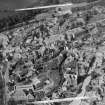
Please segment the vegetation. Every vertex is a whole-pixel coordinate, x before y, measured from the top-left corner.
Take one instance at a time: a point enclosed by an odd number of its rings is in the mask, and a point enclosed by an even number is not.
[[[64,98],[73,97],[80,98],[85,96],[90,98],[87,101],[83,100],[74,100],[71,102],[60,102],[61,105],[69,104],[72,105],[77,105],[94,104],[94,102],[103,104],[105,96],[105,83],[104,79],[105,75],[105,19],[104,21],[105,13],[105,7],[97,6],[91,6],[91,8],[87,7],[83,5],[78,11],[73,12],[68,12],[68,9],[64,8],[59,11],[54,9],[53,9],[39,13],[35,16],[33,11],[29,11],[31,15],[26,19],[27,23],[26,25],[20,18],[19,22],[23,24],[16,28],[12,28],[12,30],[8,30],[0,33],[0,64],[3,66],[2,71],[5,80],[6,86],[6,90],[5,91],[8,96],[8,105],[17,104],[22,105],[27,100],[29,103],[34,102],[52,99],[53,101],[57,98],[61,99]],[[1,84],[0,88],[3,89]],[[57,103],[51,103],[52,105]]]

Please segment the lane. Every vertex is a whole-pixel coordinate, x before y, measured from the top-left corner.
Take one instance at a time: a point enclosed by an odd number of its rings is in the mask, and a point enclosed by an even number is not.
[[[0,73],[0,105],[6,105],[5,102],[5,82],[1,72]]]

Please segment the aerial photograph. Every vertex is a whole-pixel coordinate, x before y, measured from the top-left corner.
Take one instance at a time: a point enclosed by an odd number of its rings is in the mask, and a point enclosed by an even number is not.
[[[105,105],[105,31],[105,0],[0,0],[0,105]]]

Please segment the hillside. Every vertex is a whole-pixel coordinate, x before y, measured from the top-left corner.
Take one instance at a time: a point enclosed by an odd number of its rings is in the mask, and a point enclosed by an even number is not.
[[[60,4],[69,2],[70,3],[78,3],[87,2],[98,1],[96,0],[34,0],[36,1],[30,0],[30,2],[27,0],[26,2],[23,0],[25,2],[19,1],[17,0],[15,4],[15,2],[12,3],[12,0],[10,3],[8,0],[8,4],[6,7],[5,4],[6,1],[3,2],[5,3],[0,2],[1,3],[0,8],[0,10],[6,10],[6,9],[8,10],[11,9],[9,10],[20,8],[27,8],[39,6],[43,6],[55,4]],[[8,18],[6,17],[16,15],[16,13],[10,12],[2,12],[0,11],[0,19],[4,18]]]

